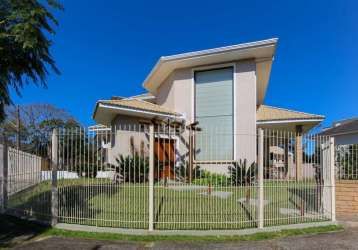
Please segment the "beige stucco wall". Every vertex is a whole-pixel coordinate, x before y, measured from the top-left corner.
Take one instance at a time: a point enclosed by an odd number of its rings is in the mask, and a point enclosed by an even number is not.
[[[162,84],[159,88],[156,97],[156,103],[161,105],[171,110],[174,110],[175,93],[175,89],[173,85],[174,81],[173,80],[173,75],[170,75]]]
[[[235,89],[235,100],[236,106],[234,110],[236,119],[235,125],[236,135],[235,139],[236,155],[236,159],[242,159],[246,158],[250,162],[256,161],[256,75],[256,63],[252,60],[242,61],[234,62],[235,68],[235,75],[234,79]],[[193,122],[193,109],[194,93],[193,68],[176,69],[165,81],[158,90],[157,97],[157,104],[174,110],[184,115],[187,123]],[[222,67],[220,64],[218,67]]]
[[[108,162],[112,164],[116,164],[116,159],[121,155],[127,156],[132,154],[131,143],[131,137],[133,142],[135,151],[139,153],[144,157],[149,157],[149,138],[148,127],[145,129],[141,129],[140,121],[144,121],[144,119],[130,116],[119,115],[112,121],[111,142],[111,146],[108,150]],[[188,131],[184,131],[181,133],[174,133],[172,128],[170,134],[171,139],[175,140],[176,144],[176,164],[184,163],[188,161]],[[160,133],[160,138],[168,138],[168,132]],[[141,144],[144,143],[144,151],[142,155],[141,153]],[[158,137],[157,128],[155,128],[155,137]]]
[[[193,94],[192,69],[190,68],[176,70],[169,76],[159,88],[156,96],[156,100],[157,104],[161,105],[169,109],[175,110],[177,112],[184,115],[184,116],[188,124],[192,122],[192,102]]]
[[[235,82],[236,90],[235,96],[236,102],[236,115],[235,113],[236,121],[236,159],[247,159],[249,164],[256,161],[256,95],[256,63],[253,61],[245,61],[241,62],[236,62]]]
[[[131,155],[131,136],[133,139],[134,148],[139,154],[141,149],[141,143],[144,142],[144,157],[149,157],[149,137],[148,133],[142,132],[140,130],[140,123],[139,125],[140,118],[134,117],[129,116],[119,115],[112,121],[111,142],[111,147],[108,151],[108,159],[109,163],[115,164],[117,158],[121,155]]]

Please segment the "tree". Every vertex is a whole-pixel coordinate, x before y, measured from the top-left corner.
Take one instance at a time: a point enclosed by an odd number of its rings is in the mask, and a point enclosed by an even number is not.
[[[56,74],[60,73],[49,50],[52,43],[47,34],[53,35],[55,32],[52,25],[58,26],[58,22],[48,9],[50,8],[63,10],[62,5],[55,0],[46,0],[44,4],[37,0],[1,0],[0,3],[0,121],[4,120],[5,116],[5,106],[11,104],[11,100],[9,92],[9,87],[14,88],[17,94],[21,96],[21,90],[24,85],[32,82],[37,85],[47,87],[46,78],[49,73],[48,68],[51,68]]]
[[[3,134],[5,132],[9,142],[15,144],[17,136],[20,136],[21,148],[23,150],[35,153],[41,153],[41,155],[45,155],[48,150],[47,147],[51,139],[51,135],[54,128],[60,128],[73,129],[81,126],[79,122],[70,114],[64,110],[49,104],[32,104],[28,105],[19,106],[20,114],[20,131],[17,131],[17,119],[16,108],[13,106],[7,106],[5,110],[7,119],[1,124],[0,128]]]
[[[148,181],[149,171],[149,157],[145,157],[141,156],[137,153],[133,153],[135,154],[125,156],[123,155],[119,155],[119,156],[116,160],[117,165],[116,163],[115,169],[116,173],[122,178],[124,182],[137,183],[143,183]]]

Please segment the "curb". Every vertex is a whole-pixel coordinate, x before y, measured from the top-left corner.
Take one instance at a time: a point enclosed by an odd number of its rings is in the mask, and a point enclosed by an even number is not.
[[[237,230],[202,230],[204,231],[196,230],[157,230],[151,231],[143,229],[133,229],[115,228],[103,227],[89,226],[73,224],[60,223],[54,226],[55,228],[73,231],[95,232],[102,233],[110,233],[128,235],[139,235],[143,236],[154,235],[169,236],[167,235],[190,236],[222,236],[249,235],[258,233],[273,232],[278,232],[283,230],[298,229],[326,226],[332,225],[336,225],[339,223],[328,221],[330,222],[322,222],[299,224],[288,225],[269,227],[263,228],[261,229],[257,228]]]

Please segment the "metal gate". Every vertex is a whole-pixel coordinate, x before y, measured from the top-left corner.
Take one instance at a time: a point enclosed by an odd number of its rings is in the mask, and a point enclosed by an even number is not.
[[[124,124],[112,127],[94,126],[89,129],[79,128],[56,129],[52,135],[50,147],[45,157],[9,149],[7,154],[9,170],[7,174],[2,167],[2,173],[8,175],[7,181],[1,180],[2,191],[6,185],[7,198],[6,211],[18,211],[31,217],[35,217],[55,224],[59,222],[64,223],[109,227],[160,230],[192,230],[261,228],[268,226],[335,220],[334,193],[334,149],[332,139],[328,137],[298,134],[285,131],[258,130],[257,134],[234,134],[219,128],[204,128],[194,125],[186,127],[181,124],[161,123]],[[46,170],[46,159],[51,161],[51,168]]]

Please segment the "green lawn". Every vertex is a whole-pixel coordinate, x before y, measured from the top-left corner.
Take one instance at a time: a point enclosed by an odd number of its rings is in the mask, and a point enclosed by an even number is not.
[[[256,187],[211,187],[211,195],[207,195],[208,188],[204,186],[198,190],[197,185],[189,189],[175,189],[155,184],[154,193],[154,228],[159,229],[239,229],[256,227],[256,207],[253,201],[247,204],[245,200],[246,191],[250,188],[251,200],[256,198]],[[75,180],[59,180],[59,222],[100,226],[128,228],[148,228],[148,184],[128,184],[114,185],[110,181],[102,179],[79,179]],[[318,215],[317,189],[314,183],[304,182],[300,183],[294,182],[268,182],[265,185],[264,193],[265,205],[264,213],[266,226],[319,221],[327,219]],[[18,211],[25,211],[27,215],[44,220],[49,220],[51,199],[51,186],[48,181],[12,196],[9,201],[9,206]],[[296,214],[291,211],[302,211],[302,213]]]
[[[168,235],[128,235],[112,233],[85,232],[81,231],[72,231],[54,228],[48,230],[41,235],[44,236],[52,236],[71,237],[85,239],[108,240],[116,240],[134,242],[145,242],[168,241],[195,242],[226,242],[230,241],[234,242],[241,241],[250,241],[269,240],[292,236],[296,236],[308,234],[313,235],[324,233],[335,232],[345,230],[341,225],[329,225],[327,226],[311,227],[307,228],[283,230],[272,232],[261,232],[245,235],[224,235],[210,236]]]

